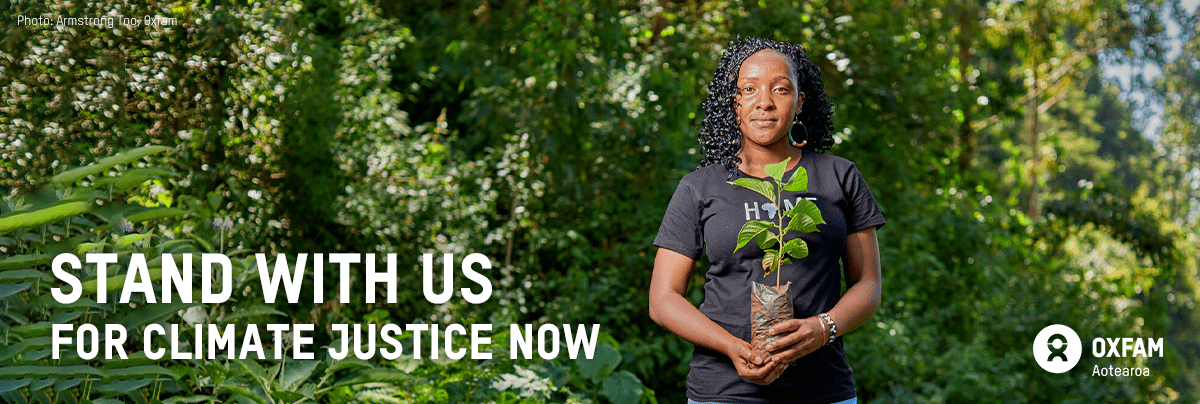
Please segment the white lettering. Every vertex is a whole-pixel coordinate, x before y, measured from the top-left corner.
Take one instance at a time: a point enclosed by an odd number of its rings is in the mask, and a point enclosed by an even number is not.
[[[183,273],[179,272],[181,268],[176,265],[175,259],[173,254],[163,254],[162,267],[162,280],[163,284],[162,291],[163,296],[162,299],[163,303],[172,303],[173,290],[178,292],[182,303],[192,303],[192,254],[181,254],[183,258]]]
[[[750,213],[754,211],[754,220],[758,220],[760,218],[760,214],[758,208],[758,202],[753,202],[754,206],[752,208],[749,203],[744,203],[746,211],[746,221],[752,220],[750,218]]]
[[[1148,339],[1148,351],[1147,356],[1152,356],[1156,350],[1158,353],[1158,357],[1163,357],[1163,338],[1158,338],[1156,339]]]
[[[81,269],[82,265],[77,256],[69,253],[64,253],[56,256],[52,263],[52,272],[55,277],[64,282],[71,287],[71,293],[63,293],[62,288],[56,287],[51,289],[53,298],[60,304],[71,304],[77,301],[82,295],[82,285],[79,279],[62,268],[64,264],[69,264],[71,268],[77,270]],[[54,349],[54,359],[58,359],[57,355],[58,351]]]
[[[288,303],[294,304],[298,302],[305,267],[308,255],[303,253],[297,255],[294,271],[290,271],[286,254],[281,254],[276,257],[274,271],[270,273],[270,267],[267,261],[266,254],[258,253],[256,257],[261,285],[265,303],[271,304],[275,302],[278,292],[279,284],[283,283]]]
[[[523,353],[524,359],[532,359],[533,348],[532,347],[533,333],[531,324],[524,324],[525,329],[523,334],[518,324],[512,324],[510,327],[510,355],[511,359],[517,359],[519,352]]]
[[[131,257],[119,300],[119,303],[126,304],[130,301],[131,294],[136,292],[144,295],[147,303],[156,303],[152,281],[149,274],[144,254],[138,253],[134,253]]]
[[[432,254],[427,253],[423,255],[423,292],[426,299],[433,304],[441,304],[446,303],[450,299],[453,289],[453,276],[452,272],[453,258],[453,254],[444,254],[443,259],[443,292],[434,294],[433,289],[433,258]]]
[[[465,277],[481,286],[481,290],[479,294],[474,293],[468,288],[462,288],[461,291],[464,299],[473,304],[480,304],[485,302],[489,299],[492,292],[492,286],[490,280],[486,277],[472,269],[473,265],[478,264],[484,269],[491,269],[492,267],[489,259],[484,254],[474,253],[469,255],[462,261],[462,270]]]
[[[593,358],[599,330],[599,324],[593,324],[590,338],[586,332],[585,325],[580,324],[573,339],[571,329],[568,325],[562,325],[567,339],[569,359],[576,359],[581,345],[584,349],[585,356],[588,360]]]
[[[386,268],[385,272],[375,272],[375,265],[374,254],[367,254],[366,265],[367,266],[365,278],[366,284],[366,304],[374,304],[376,300],[376,284],[383,283],[386,285],[386,295],[387,303],[392,304],[397,303],[397,298],[396,294],[397,286],[396,254],[392,253],[387,254]]]

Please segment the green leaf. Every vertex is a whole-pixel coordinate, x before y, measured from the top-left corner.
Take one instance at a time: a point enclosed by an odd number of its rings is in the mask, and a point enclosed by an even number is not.
[[[150,179],[147,177],[126,172],[119,175],[97,179],[93,184],[101,189],[110,190],[113,192],[123,192],[141,185]]]
[[[49,223],[54,221],[88,212],[93,206],[90,202],[84,201],[68,201],[59,203],[33,211],[13,213],[0,218],[0,232],[7,232],[15,229],[31,227]]]
[[[398,369],[386,368],[376,368],[374,369],[369,369],[357,372],[343,379],[332,386],[332,388],[368,383],[380,382],[387,383],[394,383],[406,381],[413,377]]]
[[[265,398],[261,397],[249,388],[238,384],[234,381],[227,381],[220,384],[217,388],[217,390],[226,390],[235,395],[243,396],[260,404],[268,404]]]
[[[124,402],[120,400],[112,398],[107,397],[103,397],[92,400],[92,404],[124,404]],[[108,389],[102,391],[111,391],[116,389],[116,387],[109,386]],[[123,388],[128,383],[122,383],[119,387]],[[94,388],[95,390],[100,391],[103,389],[101,388]]]
[[[610,344],[603,342],[597,344],[595,354],[592,359],[587,359],[582,356],[576,359],[576,363],[582,376],[593,381],[599,381],[610,374],[622,360],[619,350]]]
[[[765,251],[770,248],[776,245],[778,241],[778,239],[775,234],[769,231],[765,231],[760,233],[755,237],[756,243],[760,248]]]
[[[738,233],[737,242],[734,252],[738,250],[748,243],[751,240],[755,239],[759,234],[767,231],[772,225],[770,222],[764,221],[747,221]]]
[[[762,262],[762,266],[764,270],[764,276],[771,274],[775,269],[779,267],[779,251],[774,249],[770,250],[766,250]]]
[[[787,165],[790,161],[790,157],[782,161],[777,163],[767,165],[764,167],[764,171],[767,175],[776,180],[776,182],[782,182],[782,176],[785,174]]]
[[[795,206],[784,214],[792,218],[787,227],[788,231],[795,230],[806,233],[811,232],[818,231],[816,226],[820,224],[826,224],[819,209],[814,202],[806,199],[800,199]]]
[[[31,269],[23,269],[19,270],[13,270],[0,272],[0,282],[14,282],[21,281],[38,280],[46,282],[52,282],[56,280],[45,272]]]
[[[106,323],[120,324],[128,330],[132,330],[147,324],[158,322],[168,318],[179,311],[201,304],[196,302],[190,303],[183,303],[179,302],[165,303],[147,304],[130,311],[110,317]]]
[[[375,366],[367,362],[352,356],[347,356],[347,357],[332,363],[325,371],[325,375],[329,376],[341,370],[359,367],[365,367],[372,368]],[[340,346],[336,340],[334,346]]]
[[[82,378],[72,378],[70,379],[62,379],[57,381],[54,387],[57,390],[61,391],[75,386],[86,380]]]
[[[72,366],[6,366],[0,369],[0,380],[5,380],[25,378],[31,375],[37,375],[45,377],[51,377],[66,378],[79,376],[80,377],[85,377],[89,376],[97,378],[102,378],[107,377],[105,373],[92,367],[84,365],[74,365]]]
[[[806,257],[809,253],[809,249],[807,244],[803,239],[798,238],[787,241],[782,248],[785,254],[798,259]]]
[[[111,368],[105,367],[104,370],[110,379],[116,379],[153,378],[157,376],[163,376],[172,379],[178,379],[178,375],[163,367],[156,365],[142,365],[123,368]]]
[[[214,400],[211,396],[201,395],[195,396],[187,396],[189,397],[179,396],[171,397],[164,400],[163,401],[164,404],[191,404],[203,402],[209,402]]]
[[[129,393],[144,387],[154,380],[152,379],[135,379],[131,380],[119,380],[113,381],[107,380],[95,383],[92,388],[97,392],[110,393]]]
[[[106,278],[105,293],[111,293],[123,287],[127,276],[134,276],[130,272]],[[92,294],[96,293],[99,286],[97,279],[93,278],[83,283],[83,289],[85,294]],[[150,276],[149,280],[159,280],[162,276],[162,272],[161,268],[152,268],[147,271]]]
[[[132,223],[136,223],[161,219],[171,217],[186,215],[186,211],[177,208],[157,207],[127,216],[126,220]]]
[[[55,383],[59,379],[51,378],[46,378],[48,379],[43,379],[35,381],[29,385],[29,389],[33,391],[40,390],[49,386]]]
[[[808,233],[816,231],[816,225],[810,217],[799,213],[791,218],[787,227],[786,231],[798,231],[804,233]]]
[[[128,234],[118,238],[117,243],[118,248],[124,248],[135,242],[146,238],[152,236],[152,234]]]
[[[783,187],[784,190],[792,192],[803,192],[807,191],[808,179],[806,168],[798,167],[791,178],[789,180]]]
[[[283,389],[288,390],[294,390],[309,377],[320,363],[318,360],[295,360],[286,362],[280,382]]]
[[[120,164],[129,163],[137,160],[145,156],[153,154],[169,149],[168,147],[162,146],[145,146],[123,152],[100,160],[90,165],[69,170],[54,176],[50,179],[50,183],[55,184],[64,185],[71,184],[87,176],[101,172]]]
[[[262,381],[266,381],[268,377],[264,368],[257,363],[256,361],[248,359],[231,359],[245,369],[253,376]]]
[[[638,404],[644,390],[644,386],[636,376],[628,371],[622,370],[605,379],[602,384],[602,394],[611,400],[614,404]]]
[[[90,243],[82,243],[76,246],[75,250],[76,254],[84,254],[93,249],[99,247],[107,245],[106,243],[94,243],[88,242]]]
[[[20,379],[16,380],[0,380],[0,393],[7,392],[19,389],[29,384],[31,380],[27,379]]]
[[[23,282],[25,283],[9,284],[0,284],[0,299],[19,293],[29,288],[33,284],[29,282]]]
[[[754,191],[764,196],[773,202],[776,198],[773,186],[768,182],[750,178],[739,178],[733,181],[727,183],[743,187]]]
[[[0,261],[0,270],[16,269],[20,268],[31,267],[37,265],[46,264],[53,261],[54,256],[47,254],[26,254],[24,255],[16,255],[4,260]]]
[[[29,404],[29,399],[25,395],[18,391],[10,391],[8,392],[0,392],[0,401],[2,401],[13,404]]]

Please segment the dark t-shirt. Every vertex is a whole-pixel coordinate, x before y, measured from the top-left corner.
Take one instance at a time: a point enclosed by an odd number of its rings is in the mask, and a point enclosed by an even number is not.
[[[701,312],[735,336],[750,341],[751,281],[774,286],[776,274],[765,277],[761,263],[764,253],[753,241],[734,254],[737,234],[747,220],[773,220],[780,211],[762,195],[742,187],[728,184],[729,171],[718,164],[700,168],[682,179],[670,202],[654,244],[677,252],[696,260],[703,249],[712,265],[707,270]],[[783,266],[781,283],[791,282],[790,293],[797,318],[806,318],[830,311],[841,297],[841,273],[839,261],[843,258],[847,235],[867,228],[884,226],[885,221],[867,185],[853,163],[843,158],[806,151],[797,165],[808,170],[808,192],[785,192],[782,211],[788,211],[801,197],[814,201],[826,222],[813,233],[789,232],[787,239],[799,236],[808,243],[810,254]],[[829,403],[856,397],[851,367],[845,361],[841,338],[800,359],[771,384],[763,386],[743,381],[728,357],[718,352],[696,346],[687,383],[687,398],[698,401],[776,403]],[[735,177],[757,178],[738,171]],[[792,177],[794,169],[784,174],[784,180]]]

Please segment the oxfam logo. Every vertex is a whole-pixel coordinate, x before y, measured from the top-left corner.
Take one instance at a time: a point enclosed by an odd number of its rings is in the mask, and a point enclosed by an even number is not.
[[[1078,362],[1082,353],[1082,344],[1077,334],[1069,327],[1059,324],[1055,324],[1046,327],[1038,333],[1034,341],[1032,349],[1035,360],[1045,370],[1052,373],[1063,373],[1073,368]]]

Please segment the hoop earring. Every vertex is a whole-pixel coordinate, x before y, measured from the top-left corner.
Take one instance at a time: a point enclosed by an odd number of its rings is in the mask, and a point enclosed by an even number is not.
[[[797,115],[794,119],[793,124],[789,131],[788,135],[790,143],[797,148],[801,148],[807,145],[808,141],[809,135],[806,128],[800,120]],[[794,134],[796,126],[800,127],[803,132],[804,140],[801,142],[797,142],[794,137]]]

